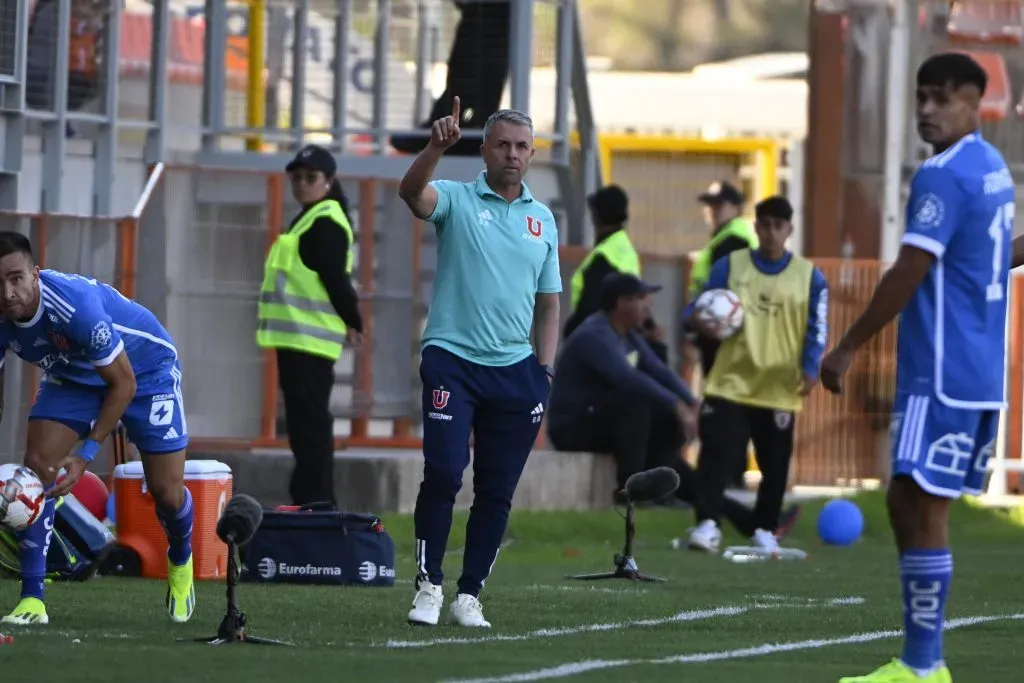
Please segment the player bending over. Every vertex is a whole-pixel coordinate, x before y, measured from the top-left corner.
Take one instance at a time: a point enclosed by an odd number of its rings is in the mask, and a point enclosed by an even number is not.
[[[0,277],[3,287],[0,309],[0,373],[3,367],[3,351],[9,350],[43,370],[39,392],[30,411],[24,464],[38,475],[49,492],[44,509],[36,523],[18,534],[22,575],[21,602],[1,623],[25,625],[49,623],[43,597],[46,557],[52,533],[56,497],[68,492],[97,454],[102,443],[121,420],[141,453],[148,489],[169,542],[167,608],[173,622],[187,622],[195,606],[191,544],[193,518],[192,499],[183,482],[187,436],[181,389],[181,370],[172,339],[152,313],[109,286],[82,276],[41,269],[34,263],[29,240],[17,232],[0,232]],[[68,473],[58,486],[54,483],[61,467]]]
[[[907,213],[907,227],[896,262],[880,281],[868,307],[822,363],[822,383],[834,393],[842,392],[842,377],[857,350],[899,313],[897,379],[893,416],[893,471],[887,497],[890,520],[898,546],[904,607],[905,635],[902,657],[865,676],[841,679],[841,683],[946,683],[952,680],[943,658],[942,641],[944,610],[954,567],[947,534],[949,503],[963,493],[980,494],[997,430],[998,411],[1005,406],[1004,328],[1008,301],[1007,282],[1015,211],[1013,181],[1001,154],[979,135],[979,106],[988,79],[980,66],[967,55],[950,53],[931,56],[917,72],[916,112],[920,137],[936,151],[913,175]]]

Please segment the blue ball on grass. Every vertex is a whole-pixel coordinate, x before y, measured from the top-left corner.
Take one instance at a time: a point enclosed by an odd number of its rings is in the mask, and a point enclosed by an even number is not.
[[[853,501],[845,499],[830,500],[822,509],[817,519],[817,531],[822,542],[828,545],[843,546],[848,546],[856,542],[861,536],[864,526],[864,517],[859,507]]]

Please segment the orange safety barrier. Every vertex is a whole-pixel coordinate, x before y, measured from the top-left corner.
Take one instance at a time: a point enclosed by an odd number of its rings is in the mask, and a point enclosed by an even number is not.
[[[139,221],[136,217],[91,217],[71,214],[0,211],[0,228],[26,233],[31,241],[36,262],[39,267],[79,273],[112,285],[128,297],[134,296],[137,267],[136,260],[137,233]],[[79,248],[83,241],[95,246],[107,244],[102,256],[94,257],[90,263],[82,262]],[[25,400],[29,403],[33,402],[37,389],[37,372],[35,366],[29,366],[25,386]],[[72,251],[63,247],[73,245]]]
[[[412,435],[412,416],[394,418],[391,422],[391,435],[370,435],[370,399],[373,393],[374,299],[375,284],[372,267],[357,268],[357,284],[360,294],[361,311],[364,322],[363,344],[361,349],[346,349],[345,353],[355,353],[355,369],[353,385],[353,406],[358,414],[352,418],[350,436],[334,440],[337,449],[365,446],[400,448],[419,448],[421,439]],[[377,220],[375,200],[380,182],[398,189],[395,182],[338,175],[342,181],[352,180],[357,182],[358,192],[353,204],[358,207],[358,220],[355,227],[359,264],[375,264],[375,241],[364,237],[375,233]],[[279,395],[275,354],[267,350],[264,354],[263,395],[260,436],[252,441],[251,446],[279,448],[287,447],[287,439],[278,434]],[[292,217],[284,214],[286,182],[284,174],[264,174],[267,178],[267,203],[266,246],[267,254],[277,236],[286,229]],[[413,281],[417,285],[412,295],[415,300],[419,298],[418,284],[420,279],[420,239],[422,223],[409,216],[413,248],[411,262]],[[199,443],[215,441],[220,446],[226,445],[222,440],[194,439]]]
[[[848,392],[840,398],[816,388],[798,419],[791,483],[832,485],[885,478],[889,468],[888,430],[895,379],[895,325],[891,325],[859,353],[848,375]],[[363,348],[344,351],[353,355],[351,435],[336,440],[336,447],[420,448],[421,442],[413,430],[419,419],[415,396],[409,396],[409,412],[384,420],[374,418],[374,337],[378,333],[376,311],[387,299],[377,299],[373,263],[380,267],[375,240],[366,236],[405,229],[401,223],[407,219],[411,249],[407,262],[387,265],[411,269],[411,287],[406,295],[414,302],[412,315],[421,316],[422,240],[424,224],[402,211],[379,217],[377,206],[394,188],[394,181],[353,177],[341,179],[355,184],[356,234],[358,254],[357,280],[365,324]],[[31,235],[40,265],[91,275],[116,286],[129,297],[135,292],[137,234],[141,210],[138,206],[132,217],[84,217],[68,215],[0,212],[0,227],[20,230]],[[830,283],[830,340],[834,343],[865,307],[884,268],[879,262],[862,260],[814,259]],[[164,175],[176,192],[190,192],[209,177],[227,178],[242,173],[249,188],[254,176],[265,190],[267,209],[250,225],[264,234],[264,254],[293,217],[286,210],[286,181],[283,174],[243,170],[202,169],[172,165]],[[285,435],[278,432],[278,381],[273,353],[262,353],[262,395],[258,434],[242,436],[225,434],[222,438],[193,438],[192,448],[198,451],[208,448],[288,447]],[[1011,402],[1005,433],[1008,458],[1020,457],[1024,384],[1024,316],[1019,303],[1024,301],[1024,278],[1014,278],[1012,292],[1009,382]],[[686,257],[643,254],[645,276],[665,285],[657,320],[665,329],[676,325],[688,283],[690,264]],[[559,249],[565,284],[588,250],[580,246]],[[235,218],[202,218],[206,233]],[[181,226],[200,218],[168,215],[167,220]],[[416,349],[419,326],[414,324],[408,350]],[[691,370],[680,360],[679,373],[689,379]],[[34,382],[28,383],[26,401],[34,392]],[[144,205],[154,183],[149,184],[140,205]],[[547,443],[543,428],[537,446]],[[1011,476],[1010,489],[1017,487],[1016,477]],[[381,434],[380,424],[391,425]],[[165,204],[173,205],[173,194]]]
[[[843,397],[835,397],[819,387],[812,392],[796,421],[795,450],[791,474],[791,484],[835,485],[839,482],[855,482],[883,477],[888,467],[887,437],[895,373],[895,325],[891,325],[859,353],[847,377],[848,390]],[[830,283],[830,340],[834,341],[849,327],[867,303],[882,272],[880,264],[873,261],[843,261],[839,259],[814,259]],[[665,269],[675,270],[673,282],[680,289],[673,293],[681,302],[689,280],[689,258],[665,257],[644,254],[642,258],[646,275],[655,266],[663,276]],[[564,272],[571,272],[587,251],[578,247],[563,247],[560,252]],[[693,370],[681,360],[679,370],[681,375],[693,384]],[[675,311],[673,320],[657,320],[662,327],[677,324],[679,311]]]
[[[947,36],[951,42],[960,42],[1017,46],[1024,42],[1024,13],[1021,0],[950,0],[949,5],[949,12],[947,24]]]
[[[868,344],[858,355],[848,375],[848,391],[838,398],[818,388],[810,395],[797,421],[796,446],[791,477],[792,484],[830,485],[884,479],[889,468],[888,428],[895,381],[895,323]],[[361,447],[418,448],[423,444],[412,432],[417,418],[414,414],[391,420],[391,433],[380,435],[370,434],[369,397],[373,395],[374,283],[370,269],[360,268],[358,281],[366,325],[364,349],[355,351],[354,396],[356,411],[350,436],[336,439],[337,448]],[[864,309],[883,270],[881,263],[866,260],[814,259],[830,281],[830,339],[834,342]],[[264,365],[264,391],[261,436],[251,441],[233,440],[237,446],[287,447],[286,438],[277,432],[278,390],[273,354],[267,353]],[[375,263],[374,240],[359,237],[373,232],[377,223],[374,201],[380,180],[358,179],[358,207],[357,233],[359,264]],[[644,254],[645,269],[658,268],[661,275],[671,274],[672,286],[679,288],[670,294],[682,302],[688,279],[690,265],[687,258]],[[284,178],[278,175],[267,176],[268,215],[267,246],[291,218],[283,213]],[[1017,353],[1010,368],[1014,397],[1008,429],[1009,454],[1019,454],[1021,361]],[[581,247],[564,247],[559,250],[563,273],[567,279],[588,251]],[[413,282],[420,282],[420,252],[422,222],[413,221]],[[1024,324],[1017,310],[1011,321],[1014,334],[1011,348],[1019,348]],[[547,443],[543,428],[536,444],[541,448]],[[1021,296],[1021,283],[1015,281],[1014,295]],[[676,324],[676,320],[658,320],[665,327]],[[684,377],[691,371],[681,363],[679,370]],[[411,295],[419,300],[419,289]],[[411,348],[418,339],[410,339]]]
[[[962,52],[972,57],[985,71],[988,77],[988,82],[985,93],[981,102],[981,111],[982,119],[986,121],[1000,121],[1006,118],[1009,111],[1012,97],[1010,77],[1003,56],[995,52],[976,50],[962,50]]]

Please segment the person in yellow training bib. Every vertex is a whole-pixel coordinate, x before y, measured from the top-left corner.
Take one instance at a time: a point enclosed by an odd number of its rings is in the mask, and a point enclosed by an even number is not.
[[[695,300],[704,287],[714,263],[737,250],[757,248],[758,240],[751,222],[741,215],[745,201],[743,194],[732,184],[725,180],[712,183],[706,191],[698,196],[698,201],[703,205],[705,222],[711,226],[711,235],[709,240],[696,256],[691,270],[688,300]],[[687,367],[695,367],[699,361],[704,381],[709,376],[719,345],[716,339],[699,335],[693,326],[684,324],[685,341],[684,346],[684,356]],[[734,487],[743,488],[747,462],[740,459],[729,476],[728,481]]]
[[[608,185],[588,196],[587,200],[595,233],[595,245],[576,269],[571,279],[571,312],[563,329],[564,340],[588,317],[601,309],[603,285],[605,277],[614,272],[641,277],[640,258],[625,229],[628,218],[628,197],[624,190],[616,185]]]
[[[289,488],[294,505],[327,501],[336,503],[333,482],[333,417],[328,406],[334,379],[333,370],[345,343],[360,344],[363,327],[357,295],[351,281],[354,234],[348,219],[348,203],[336,175],[336,163],[329,150],[313,145],[302,148],[286,168],[295,200],[303,207],[288,229],[275,240],[266,261],[258,313],[257,345],[276,352],[279,382],[284,399],[288,439],[296,461]]]
[[[824,275],[809,261],[786,250],[785,244],[792,231],[792,207],[786,198],[773,195],[754,207],[759,248],[736,251],[714,263],[704,289],[728,288],[737,294],[744,306],[744,326],[732,337],[723,341],[706,382],[699,424],[701,447],[697,471],[700,489],[696,513],[698,523],[691,533],[688,544],[692,549],[716,552],[721,542],[719,523],[728,476],[737,462],[746,458],[748,440],[752,440],[762,477],[754,510],[753,544],[769,551],[778,551],[778,539],[789,529],[779,525],[793,447],[794,419],[806,396],[817,383],[820,363],[827,342],[828,288]],[[686,315],[702,335],[708,333],[695,318],[691,302]],[[788,526],[796,521],[789,515]]]

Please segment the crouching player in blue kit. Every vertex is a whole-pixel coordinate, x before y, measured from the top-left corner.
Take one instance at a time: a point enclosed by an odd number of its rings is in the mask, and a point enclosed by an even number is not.
[[[942,636],[946,601],[953,571],[948,532],[948,505],[963,493],[980,494],[996,436],[999,411],[1005,407],[1005,327],[1008,299],[1007,282],[1015,212],[1013,180],[1001,154],[978,134],[980,102],[986,86],[986,74],[971,57],[955,53],[932,56],[920,66],[917,76],[917,115],[919,135],[936,151],[914,174],[907,210],[907,225],[898,259],[880,282],[866,310],[822,363],[821,378],[826,388],[837,393],[856,350],[899,314],[896,396],[893,411],[893,475],[887,498],[890,520],[899,550],[905,626],[903,655],[869,675],[840,679],[844,683],[949,683],[952,679],[943,657]]]
[[[28,239],[16,232],[0,232],[0,280],[3,286],[0,313],[0,371],[6,349],[44,370],[36,400],[30,411],[24,464],[38,474],[49,494],[43,512],[35,524],[19,534],[22,581],[21,602],[1,623],[24,625],[49,623],[43,595],[46,557],[52,533],[56,497],[68,492],[96,455],[120,419],[142,456],[148,490],[155,502],[157,515],[169,538],[167,607],[172,621],[187,622],[195,606],[191,541],[193,517],[191,497],[183,482],[187,436],[181,389],[181,370],[171,337],[151,312],[106,285],[82,276],[40,269],[35,265]],[[62,467],[67,473],[58,486],[54,484]]]

